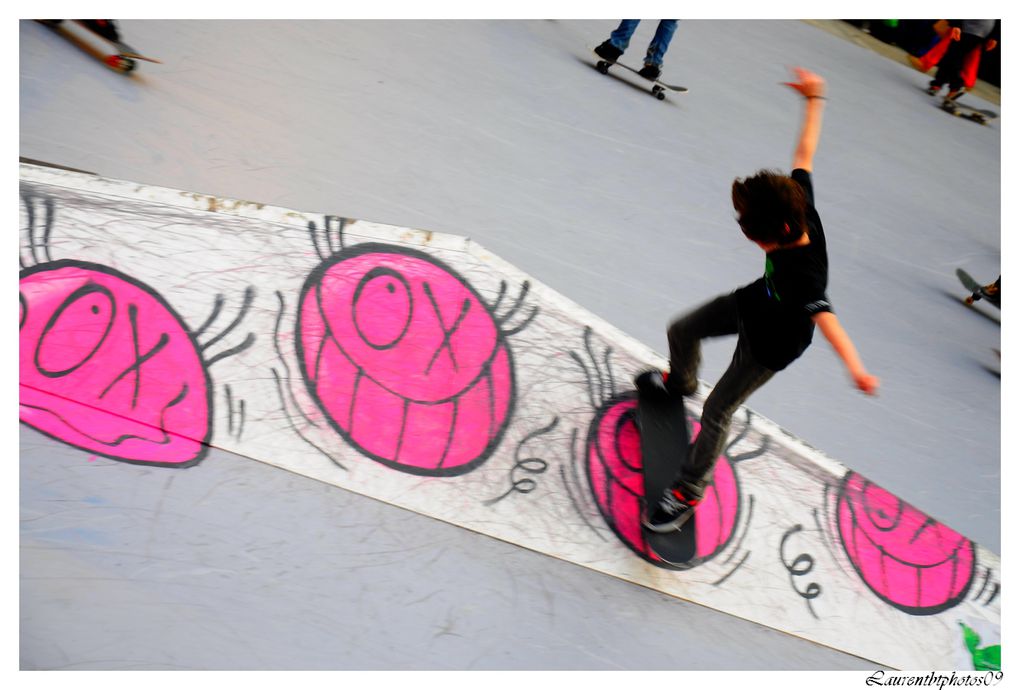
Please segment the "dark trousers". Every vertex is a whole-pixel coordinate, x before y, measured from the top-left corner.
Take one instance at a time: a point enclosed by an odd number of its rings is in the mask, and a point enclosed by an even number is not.
[[[968,53],[979,48],[986,40],[974,34],[963,33],[959,41],[951,41],[945,54],[939,63],[939,68],[932,83],[938,85],[947,84],[951,92],[959,90],[964,84],[964,79],[962,75],[964,60]]]
[[[757,363],[753,357],[745,340],[740,334],[736,295],[730,294],[715,299],[675,320],[669,327],[670,373],[667,384],[671,392],[690,396],[697,388],[697,374],[701,359],[700,341],[705,338],[739,334],[731,363],[705,401],[701,422],[701,432],[690,450],[686,463],[679,469],[676,481],[687,498],[700,499],[712,477],[715,462],[724,449],[732,416],[751,394],[771,378],[775,372]]]

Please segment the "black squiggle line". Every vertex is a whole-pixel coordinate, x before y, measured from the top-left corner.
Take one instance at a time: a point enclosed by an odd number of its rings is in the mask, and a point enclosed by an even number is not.
[[[744,540],[749,533],[755,505],[755,499],[752,494],[748,499],[747,515],[743,525],[743,533],[734,543],[730,554],[723,562],[723,564],[729,563],[739,551]]]
[[[592,525],[586,517],[581,500],[575,495],[575,491],[584,495],[581,482],[576,473],[578,461],[576,449],[578,434],[578,430],[575,426],[572,432],[570,447],[570,468],[574,484],[571,483],[571,477],[567,475],[567,470],[564,466],[560,467],[561,480],[571,503],[582,520],[603,542],[607,541],[604,535]]]
[[[579,516],[588,528],[600,538],[603,542],[607,541],[604,535],[595,528],[585,516],[582,507],[574,494],[574,490],[569,483],[565,469],[560,466],[560,474],[562,482],[571,504]]]
[[[214,356],[206,361],[206,368],[210,367],[217,362],[227,357],[231,356],[247,349],[256,341],[256,337],[253,333],[249,333],[245,340],[237,346],[224,351]]]
[[[578,354],[574,351],[570,351],[569,355],[581,368],[585,378],[586,388],[589,398],[589,402],[593,410],[597,410],[600,405],[596,403],[594,395],[594,384],[593,379],[586,365]]]
[[[609,396],[615,396],[616,392],[616,386],[613,373],[613,370],[610,359],[613,349],[611,346],[607,346],[604,352],[604,362],[608,380],[608,392]]]
[[[490,312],[495,315],[507,293],[508,285],[507,280],[501,280],[499,292],[495,301],[490,308]]]
[[[527,328],[540,312],[540,310],[536,305],[525,321],[519,325],[511,329],[503,331],[504,336],[511,336],[521,332],[522,331]]]
[[[534,475],[544,474],[549,468],[549,462],[539,457],[530,457],[522,459],[520,456],[524,446],[527,442],[539,436],[553,431],[559,423],[559,417],[555,417],[549,425],[529,433],[518,445],[514,455],[515,464],[510,471],[511,487],[503,494],[495,498],[483,501],[483,505],[490,506],[504,499],[514,492],[525,494],[531,493],[538,486],[536,481],[529,477],[515,480],[515,472],[518,470]]]
[[[991,568],[987,567],[986,568],[985,574],[980,591],[971,598],[975,600],[979,599],[986,589],[989,583],[991,575]]]
[[[316,428],[320,428],[317,423],[302,412],[299,404],[289,384],[291,380],[291,373],[288,364],[279,344],[280,338],[280,331],[284,313],[286,308],[286,303],[283,295],[281,291],[277,290],[276,293],[280,306],[274,326],[273,339],[273,344],[282,365],[286,374],[285,379],[288,383],[286,387],[291,403],[301,416],[309,423]],[[290,414],[286,411],[287,403],[285,398],[281,396],[281,402],[284,407],[285,414]]]
[[[212,312],[205,322],[194,333],[194,337],[196,340],[203,335],[206,331],[218,317],[224,304],[225,299],[222,294],[217,294],[215,298]]]
[[[246,420],[246,402],[244,399],[240,399],[240,407],[239,411],[240,421],[237,433],[235,438],[240,441],[242,437],[245,424]]]
[[[327,215],[324,220],[324,224],[329,231],[330,221],[337,221],[337,226],[336,230],[337,236],[336,236],[339,249],[333,251],[334,254],[338,253],[345,248],[344,237],[344,231],[348,221],[348,219],[344,217],[332,215]],[[331,242],[329,246],[333,246]]]
[[[50,241],[55,213],[55,206],[52,198],[46,197],[44,201],[47,213],[45,223],[45,231],[43,237],[43,242],[42,247],[45,253],[47,262],[52,262],[52,257],[50,251]]]
[[[341,463],[320,447],[305,436],[298,428],[289,414],[286,415],[288,423],[297,435],[304,441],[336,465],[341,469],[346,470],[347,468]],[[279,396],[283,399],[283,386],[281,378],[279,374],[275,368],[271,368],[277,388]]]
[[[22,192],[21,197],[25,204],[28,221],[28,247],[31,257],[32,263],[27,265],[38,265],[38,259],[35,252],[35,219],[34,198],[32,195]],[[22,260],[22,267],[27,264]],[[20,251],[19,253],[19,261],[20,259]]]
[[[608,399],[606,391],[605,382],[603,378],[603,373],[598,366],[598,359],[595,355],[592,349],[591,340],[593,332],[590,326],[585,326],[583,338],[585,350],[589,358],[593,365],[593,369],[597,378],[598,392],[599,399],[603,401]]]
[[[217,342],[225,337],[229,334],[237,327],[247,314],[255,297],[255,290],[253,286],[249,285],[245,289],[243,303],[241,308],[238,314],[232,322],[228,325],[226,329],[207,343],[201,347],[203,352],[207,350]]]
[[[749,550],[744,553],[743,558],[737,563],[735,567],[718,580],[712,583],[713,586],[720,586],[736,572],[741,568],[750,556],[751,552]]]
[[[501,325],[507,322],[513,317],[523,304],[526,297],[530,290],[530,281],[524,281],[520,292],[514,304],[508,312],[499,319]]]
[[[226,403],[228,412],[228,433],[232,435],[234,427],[234,410],[232,392],[230,384],[225,384],[224,390],[225,390]]]
[[[323,261],[328,257],[323,254],[319,245],[318,234],[317,236],[318,230],[316,223],[313,221],[309,221],[307,226],[313,247],[320,261]]]
[[[995,583],[993,590],[988,597],[983,603],[984,606],[988,606],[993,601],[997,598],[1000,592],[1000,587],[999,583]]]
[[[780,560],[789,573],[792,588],[798,595],[805,599],[809,611],[815,619],[820,620],[811,604],[811,600],[817,598],[822,592],[822,587],[816,582],[809,583],[804,591],[798,590],[794,578],[808,574],[814,567],[814,558],[809,554],[801,552],[790,564],[785,557],[785,545],[789,537],[803,529],[803,525],[797,524],[785,532],[780,542]]]

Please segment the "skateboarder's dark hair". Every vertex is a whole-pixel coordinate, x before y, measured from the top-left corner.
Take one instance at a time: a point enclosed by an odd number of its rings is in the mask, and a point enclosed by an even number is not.
[[[738,223],[746,237],[756,242],[778,243],[782,245],[798,241],[806,227],[806,213],[807,201],[802,187],[789,176],[777,170],[760,170],[753,176],[735,179],[732,186],[732,199],[734,207],[738,214]]]

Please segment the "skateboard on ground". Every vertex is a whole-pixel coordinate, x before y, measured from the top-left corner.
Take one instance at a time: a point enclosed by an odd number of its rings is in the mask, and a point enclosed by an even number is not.
[[[971,291],[970,295],[964,299],[965,304],[970,305],[983,298],[996,307],[1001,309],[1000,302],[998,295],[989,295],[984,288],[988,286],[983,286],[970,276],[965,270],[957,268],[956,275],[967,290]]]
[[[638,394],[637,424],[640,436],[645,498],[645,502],[657,500],[671,484],[687,455],[690,439],[685,409],[682,398],[675,396],[661,400]],[[656,533],[642,527],[644,537],[651,551],[669,565],[678,568],[691,567],[697,552],[696,531],[697,509],[679,530],[666,533]]]
[[[961,103],[958,96],[954,103],[956,108],[953,109],[943,106],[944,100],[939,101],[938,107],[948,113],[986,125],[990,121],[998,118],[998,113],[992,110],[975,108],[964,103]],[[926,86],[921,89],[930,95],[935,95],[930,92]]]
[[[992,110],[974,108],[958,101],[954,101],[953,106],[940,105],[941,109],[956,116],[971,120],[983,125],[987,125],[989,121],[996,119],[999,115]]]
[[[665,89],[680,93],[684,93],[688,91],[686,87],[667,84],[656,79],[657,80],[650,80],[654,85],[651,92],[657,99],[664,100],[665,96]],[[615,65],[622,67],[641,77],[638,70],[620,61],[613,61],[607,60],[596,53],[598,60],[596,64],[596,69],[603,74],[608,74],[609,68]],[[643,80],[647,78],[642,76]]]
[[[136,60],[142,60],[155,63],[162,63],[158,59],[146,56],[130,46],[120,41],[112,39],[99,31],[84,20],[72,20],[73,26],[80,27],[81,31],[65,25],[64,20],[37,20],[85,52],[91,55],[112,69],[123,74],[128,74],[134,71],[137,66]],[[97,38],[111,46],[116,52],[112,54],[95,46],[94,41],[90,41],[82,35],[83,31],[90,37]]]

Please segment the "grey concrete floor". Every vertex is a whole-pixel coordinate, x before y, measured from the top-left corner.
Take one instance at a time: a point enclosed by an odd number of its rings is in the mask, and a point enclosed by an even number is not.
[[[106,70],[42,27],[27,21],[20,25],[20,155],[133,181],[470,236],[492,251],[663,353],[669,317],[759,275],[762,256],[739,235],[728,199],[732,178],[789,164],[798,121],[798,99],[782,85],[788,64],[804,64],[829,79],[830,97],[816,168],[817,203],[829,237],[832,299],[869,367],[884,380],[881,396],[873,400],[856,393],[823,341],[751,400],[751,408],[994,551],[1000,551],[1000,451],[999,312],[960,306],[956,267],[991,281],[1000,270],[1000,121],[987,128],[944,114],[922,90],[925,78],[911,68],[800,21],[682,21],[663,76],[692,90],[658,103],[637,84],[595,73],[589,52],[613,27],[606,21],[490,22],[245,22],[125,21],[128,41],[165,60],[128,79]],[[648,617],[701,611],[696,655],[657,659],[629,646],[622,656],[593,659],[586,648],[568,645],[557,658],[529,646],[521,627],[483,629],[478,604],[458,600],[453,586],[413,634],[420,664],[431,641],[465,647],[434,659],[493,667],[601,668],[608,658],[627,668],[638,657],[649,667],[839,668],[859,662],[803,645],[755,656],[748,635],[785,638],[585,571],[442,525],[438,544],[420,547],[418,559],[431,565],[422,588],[410,578],[395,588],[415,587],[404,602],[438,591],[470,563],[480,576],[492,565],[462,555],[489,547],[499,561],[519,559],[547,606],[528,621],[528,636],[592,634],[630,646],[618,632],[618,598]],[[144,541],[125,532],[120,557],[78,543],[93,556],[83,561],[67,524],[65,547],[36,549],[23,533],[22,578],[53,577],[61,597],[37,584],[23,587],[23,637],[23,666],[109,663],[110,640],[83,630],[53,641],[60,606],[85,607],[74,574],[111,584],[105,594],[126,613],[112,639],[132,639],[130,604],[165,595],[129,591],[117,582],[146,583],[161,563],[147,557],[169,537],[143,519]],[[217,541],[184,571],[230,583],[239,564],[251,567],[253,592],[274,590],[297,556],[329,551],[308,533],[237,532],[259,502],[248,485],[225,480],[220,490],[235,514],[215,527]],[[368,571],[398,578],[405,546],[381,571],[363,553],[360,568],[339,568],[367,600],[353,624],[381,666],[401,664],[363,629],[389,604]],[[257,621],[290,620],[291,604],[245,595],[206,612],[218,624],[242,613],[241,631]],[[170,481],[165,500],[196,500],[179,493],[193,473],[138,483],[132,467],[105,468],[116,495],[150,492]],[[197,637],[180,656],[133,654],[134,661],[216,666]],[[57,462],[64,448],[34,439],[22,449],[22,467]],[[706,346],[702,378],[713,383],[729,360],[731,342]],[[291,665],[264,653],[267,644],[233,651],[232,665]],[[310,633],[308,650],[294,664],[328,664],[327,639]],[[23,530],[49,511],[23,487]],[[413,516],[383,509],[373,529],[394,533]],[[474,632],[463,640],[442,633],[450,610]],[[176,589],[172,614],[187,622],[193,591]],[[70,484],[65,510],[89,510],[88,495]],[[596,622],[574,615],[549,623],[548,606],[590,611]],[[576,579],[590,577],[613,596],[583,595]],[[359,501],[333,489],[314,508],[332,513],[332,501]],[[646,22],[633,40],[635,57],[655,27]],[[110,514],[130,523],[131,502]],[[291,509],[315,512],[300,499]],[[518,602],[504,610],[531,610]]]

